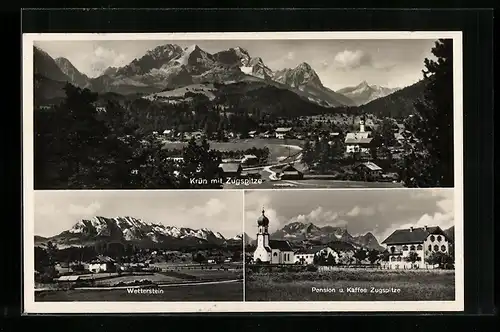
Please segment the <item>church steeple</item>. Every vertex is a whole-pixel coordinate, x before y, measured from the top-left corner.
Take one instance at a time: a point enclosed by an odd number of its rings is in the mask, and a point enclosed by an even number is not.
[[[359,123],[360,127],[359,132],[363,133],[364,131],[365,133],[365,115],[363,115],[365,114],[361,115]]]
[[[269,220],[265,215],[265,211],[263,207],[261,216],[257,219],[257,222],[258,226],[263,226],[267,228],[267,227],[269,224]]]

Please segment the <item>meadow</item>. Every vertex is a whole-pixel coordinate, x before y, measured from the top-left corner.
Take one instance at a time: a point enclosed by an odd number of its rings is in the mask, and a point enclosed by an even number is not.
[[[297,153],[299,149],[297,147],[303,147],[303,141],[294,139],[287,140],[271,139],[250,138],[248,139],[238,139],[227,142],[223,142],[209,141],[210,147],[212,149],[220,151],[243,151],[252,148],[262,148],[266,147],[270,150],[269,159],[270,162],[276,162],[280,160],[280,158],[288,156],[289,154],[293,155]],[[163,146],[164,149],[180,149],[187,145],[187,142],[174,142],[166,141]]]
[[[243,283],[241,280],[234,282],[212,283],[173,285],[169,287],[159,287],[163,292],[156,294],[141,294],[131,293],[124,289],[102,290],[79,290],[53,291],[35,292],[35,301],[40,302],[66,302],[70,301],[87,302],[125,301],[123,302],[148,301],[158,302],[179,301],[242,301],[243,297]]]
[[[294,273],[280,272],[262,273],[246,273],[245,292],[247,301],[453,301],[455,297],[455,275],[453,270],[408,270],[404,271],[372,270],[338,270],[319,272],[302,272]]]
[[[259,184],[257,183],[250,183],[246,185],[224,184],[224,189],[286,189],[291,188],[295,189],[320,188],[401,188],[404,186],[400,183],[384,182],[345,181],[341,180],[318,180],[320,179],[289,180],[271,181],[266,178],[264,182]],[[266,172],[262,172],[263,178],[270,174]]]

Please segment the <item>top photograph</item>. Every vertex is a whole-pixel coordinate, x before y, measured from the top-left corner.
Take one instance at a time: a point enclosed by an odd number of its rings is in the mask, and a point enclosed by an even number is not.
[[[310,33],[127,34],[24,34],[23,39],[23,157],[25,177],[34,190],[81,189],[307,189],[330,188],[417,188],[455,187],[462,177],[462,41],[460,33],[446,32]]]

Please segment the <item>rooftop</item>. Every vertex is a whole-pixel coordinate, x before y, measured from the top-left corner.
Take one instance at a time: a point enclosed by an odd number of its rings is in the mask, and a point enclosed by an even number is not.
[[[358,167],[363,166],[367,168],[372,171],[380,171],[383,169],[376,164],[372,162],[365,162],[358,165]]]
[[[241,164],[239,163],[221,163],[219,166],[219,168],[221,168],[223,172],[237,172],[241,170]]]
[[[289,127],[287,128],[279,127],[281,128],[278,128],[274,131],[279,132],[287,132],[292,130],[293,129]]]
[[[427,227],[408,229],[400,229],[395,231],[386,239],[381,243],[389,245],[393,244],[400,244],[421,243],[425,241],[429,235],[434,234],[438,234],[444,236],[449,242],[449,239],[440,227],[436,226],[432,227]]]
[[[269,246],[273,249],[278,249],[282,251],[292,251],[292,248],[289,242],[284,240],[269,240]]]

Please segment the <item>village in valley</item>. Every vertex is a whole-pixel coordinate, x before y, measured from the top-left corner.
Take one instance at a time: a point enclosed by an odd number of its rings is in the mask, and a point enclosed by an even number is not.
[[[186,145],[192,139],[199,141],[206,139],[212,148],[218,150],[222,156],[219,166],[219,178],[224,188],[232,189],[241,188],[278,188],[283,187],[292,188],[365,187],[403,187],[398,172],[398,167],[404,147],[405,139],[404,125],[392,119],[375,122],[373,117],[363,115],[352,117],[352,122],[348,125],[336,126],[337,116],[322,116],[302,117],[290,120],[281,119],[280,123],[290,126],[284,127],[276,127],[266,126],[264,121],[259,130],[253,130],[244,135],[232,132],[224,133],[222,140],[218,140],[220,135],[215,134],[211,137],[206,137],[204,132],[178,133],[173,129],[167,129],[163,133],[153,132],[167,149]],[[177,156],[168,157],[180,167],[183,162],[182,152],[179,148]]]

